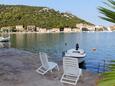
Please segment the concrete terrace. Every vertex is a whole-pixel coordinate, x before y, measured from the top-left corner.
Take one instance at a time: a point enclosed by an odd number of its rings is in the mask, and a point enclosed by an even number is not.
[[[62,61],[58,62],[59,66],[60,66],[60,70],[59,72],[55,70],[54,71],[53,73],[48,73],[44,76],[38,74],[35,70],[40,66],[40,62],[39,57],[37,54],[34,54],[30,52],[16,49],[12,48],[6,49],[1,48],[3,49],[0,49],[0,86],[61,86],[60,79],[63,73],[62,66]],[[96,86],[97,82],[99,78],[97,75],[85,70],[84,69],[83,75],[78,82],[78,86]],[[65,84],[62,86],[73,86],[71,85]]]

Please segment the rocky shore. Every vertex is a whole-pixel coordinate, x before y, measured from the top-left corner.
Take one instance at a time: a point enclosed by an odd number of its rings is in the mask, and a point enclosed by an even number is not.
[[[39,55],[37,54],[35,54],[27,51],[15,49],[13,48],[9,48],[7,49],[4,48],[0,49],[0,86],[61,86],[60,79],[63,73],[62,66],[63,65],[60,65],[60,70],[59,72],[55,70],[52,70],[55,72],[50,73],[50,72],[43,76],[38,74],[35,70],[39,67],[41,63],[40,64]],[[96,86],[97,82],[97,81],[99,78],[97,75],[85,70],[83,71],[83,75],[78,82],[78,86]],[[72,86],[70,85],[64,84],[64,86]],[[62,63],[62,61],[60,62],[58,62],[58,64]]]

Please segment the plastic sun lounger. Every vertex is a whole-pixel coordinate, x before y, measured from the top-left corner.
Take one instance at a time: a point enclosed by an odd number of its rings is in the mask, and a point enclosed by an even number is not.
[[[59,71],[59,67],[58,67],[57,63],[52,62],[48,62],[48,57],[46,53],[42,52],[40,52],[39,55],[40,55],[40,59],[42,64],[36,71],[38,73],[43,75],[47,73],[49,71],[53,72],[52,71],[52,69],[57,68],[58,72]]]
[[[63,83],[68,83],[69,84],[76,85],[79,79],[80,75],[82,75],[82,69],[80,69],[78,63],[78,59],[77,58],[65,57],[63,59],[63,68],[64,72],[60,81]]]

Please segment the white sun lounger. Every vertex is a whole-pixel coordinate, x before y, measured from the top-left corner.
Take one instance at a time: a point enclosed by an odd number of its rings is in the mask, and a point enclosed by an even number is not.
[[[41,62],[42,65],[35,71],[38,72],[40,74],[44,75],[45,74],[49,71],[53,72],[52,71],[52,69],[57,68],[58,72],[59,71],[59,67],[58,67],[57,63],[52,62],[48,62],[48,57],[46,53],[42,52],[39,53]]]
[[[82,71],[79,67],[78,63],[78,59],[76,58],[68,57],[64,57],[63,60],[63,68],[64,72],[60,81],[63,83],[68,83],[69,84],[76,85],[78,80],[79,80],[79,78],[82,73]]]

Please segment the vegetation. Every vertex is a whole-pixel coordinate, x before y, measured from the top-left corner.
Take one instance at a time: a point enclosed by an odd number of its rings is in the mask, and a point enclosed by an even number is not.
[[[101,13],[105,16],[103,17],[99,17],[110,22],[115,23],[115,1],[113,0],[106,0],[109,2],[104,2],[109,8],[104,7],[100,7],[98,8],[100,12]],[[103,75],[102,73],[103,79],[100,81],[98,86],[115,86],[115,66],[115,61],[111,61],[111,63],[114,63],[114,64],[110,64],[109,67],[111,70],[111,71],[103,73]]]
[[[0,5],[0,27],[7,26],[23,25],[25,26],[30,25],[36,25],[36,26],[50,29],[51,28],[56,28],[71,27],[75,27],[76,25],[76,23],[85,23],[90,24],[92,23],[86,22],[86,21],[79,18],[69,13],[61,13],[58,11],[53,10],[55,9],[50,9],[46,7],[35,7],[31,6],[19,5]]]
[[[115,61],[111,61],[112,64],[109,65],[109,67],[111,71],[103,73],[103,75],[102,73],[103,79],[100,81],[98,86],[115,86]]]
[[[98,8],[101,14],[102,13],[104,16],[105,17],[99,17],[101,18],[110,22],[111,22],[115,23],[115,1],[113,0],[106,0],[109,2],[104,2],[109,8],[104,7],[100,7]]]

